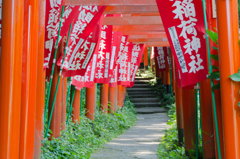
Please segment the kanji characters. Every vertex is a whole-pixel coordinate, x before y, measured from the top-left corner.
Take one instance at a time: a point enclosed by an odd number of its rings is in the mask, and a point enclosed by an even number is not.
[[[184,54],[188,54],[190,56],[191,62],[187,65],[191,68],[188,72],[184,64],[185,62],[184,58],[181,53],[182,52],[180,47],[176,47],[180,44],[175,43],[178,39],[174,40],[173,42],[179,62],[182,68],[182,72],[185,73],[185,72],[194,73],[197,71],[201,70],[203,66],[200,65],[202,61],[200,57],[200,54],[198,54],[198,51],[201,47],[201,42],[199,38],[197,36],[196,24],[198,20],[194,17],[196,17],[196,13],[194,4],[191,2],[194,0],[185,0],[179,1],[181,0],[176,0],[172,6],[176,8],[172,11],[175,15],[174,19],[179,19],[181,20],[181,24],[176,27],[181,28],[181,34],[178,36],[184,38],[184,42],[187,43],[182,47],[185,49]],[[196,56],[199,62],[197,64],[196,60],[195,62]]]

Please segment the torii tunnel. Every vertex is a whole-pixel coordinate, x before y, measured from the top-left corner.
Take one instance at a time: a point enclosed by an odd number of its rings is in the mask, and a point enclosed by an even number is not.
[[[179,74],[177,67],[182,69],[181,75],[185,75],[176,49],[179,44],[173,43],[173,37],[166,28],[167,22],[171,23],[177,19],[182,19],[178,14],[183,14],[185,10],[176,10],[174,19],[162,6],[172,3],[174,8],[181,3],[188,3],[197,2],[198,0],[156,0],[31,0],[2,0],[1,41],[0,93],[0,159],[25,159],[40,158],[41,152],[41,140],[45,137],[44,130],[44,122],[50,122],[47,129],[51,129],[53,137],[58,137],[66,122],[67,77],[61,76],[64,60],[60,61],[60,67],[58,59],[64,54],[68,35],[60,44],[52,47],[56,52],[54,59],[46,58],[50,60],[49,67],[45,68],[46,55],[44,56],[46,45],[46,32],[49,28],[46,19],[50,17],[46,12],[48,4],[56,8],[61,2],[61,6],[106,6],[102,15],[122,15],[118,16],[102,16],[101,25],[112,26],[112,32],[120,32],[124,35],[128,35],[128,42],[133,45],[144,44],[145,48],[143,55],[144,59],[141,63],[147,68],[148,64],[148,47],[151,52],[160,47],[167,47],[172,54],[171,67],[161,73],[156,63],[156,77],[166,85],[173,85],[173,91],[175,95],[179,142],[184,142],[186,150],[190,150],[195,136],[195,89],[200,89],[201,112],[202,118],[202,129],[209,134],[203,133],[203,144],[203,149],[204,159],[216,158],[233,159],[240,159],[240,108],[238,104],[240,100],[238,80],[232,80],[229,76],[238,73],[240,65],[239,40],[238,0],[206,0],[203,6],[202,16],[206,20],[203,29],[204,34],[203,38],[204,42],[198,47],[204,47],[206,66],[211,69],[206,69],[206,74],[200,82],[198,87],[185,88],[179,85]],[[100,98],[103,112],[107,114],[115,111],[118,107],[122,108],[127,89],[125,85],[117,83],[116,87],[111,87],[105,82],[101,87],[101,93]],[[95,96],[95,82],[92,87],[86,88],[86,115],[89,119],[94,120]],[[75,96],[73,100],[74,114],[73,120],[79,121],[80,90],[75,89]],[[214,72],[219,70],[220,78],[220,89],[213,90],[212,86],[219,81],[212,78],[207,78],[212,72],[212,64]],[[216,44],[209,39],[205,31],[207,29],[217,32]],[[199,6],[195,6],[196,13],[188,12],[189,16],[199,14]],[[65,22],[60,18],[60,11],[57,19],[52,20],[61,23]],[[51,83],[49,88],[45,87],[46,79]],[[45,121],[48,108],[50,120]],[[211,60],[209,54],[213,57],[218,57],[218,61]],[[188,30],[187,34],[197,34],[192,30]],[[184,49],[189,48],[191,44],[180,47]],[[191,69],[193,78],[196,69]],[[92,38],[98,36],[91,33]],[[198,25],[197,20],[192,19],[197,25]],[[182,27],[180,20],[178,28]],[[191,51],[195,51],[191,42],[192,47]],[[57,87],[58,93],[54,94]],[[46,73],[50,68],[50,74]],[[194,8],[190,5],[189,9]]]

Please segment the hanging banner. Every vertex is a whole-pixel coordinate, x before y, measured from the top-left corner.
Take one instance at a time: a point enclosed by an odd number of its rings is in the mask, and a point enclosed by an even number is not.
[[[119,58],[127,42],[129,36],[127,35],[123,35],[121,38],[119,49],[118,50],[120,51],[117,51],[117,56],[115,60],[116,62],[114,69],[114,70],[111,77],[110,77],[111,79],[110,80],[109,87],[116,87],[118,82],[117,83],[118,79],[118,71],[119,65],[118,67],[119,62]]]
[[[97,62],[97,54],[98,53],[94,54],[92,59],[85,74],[84,79],[83,87],[92,88],[93,88],[94,84],[95,74],[95,70],[97,65],[96,60]]]
[[[57,0],[59,1],[53,0],[46,0],[46,9],[45,16],[46,14],[45,21],[45,36],[44,61],[44,68],[47,68],[51,57],[52,48],[54,47],[54,36],[55,32],[54,32],[56,28],[56,24],[58,24],[60,20],[60,11],[62,7],[62,0]]]
[[[84,76],[85,73],[88,65],[93,56],[94,52],[97,48],[96,46],[99,40],[101,32],[102,21],[102,17],[95,26],[92,32],[87,39],[79,49],[73,58],[70,53],[66,55],[63,67],[63,76],[66,77],[76,76],[77,75]],[[60,66],[61,64],[62,56],[61,59],[58,60],[58,65]]]
[[[181,79],[182,85],[183,87],[189,85],[194,84],[201,81],[205,79],[208,73],[207,69],[206,46],[204,37],[205,33],[204,21],[203,12],[202,1],[196,0],[187,1],[185,0],[170,1],[168,0],[156,0],[161,17],[173,54],[177,65],[180,69]]]
[[[117,87],[117,83],[118,73],[118,65],[116,65],[112,72],[111,76],[110,77],[109,87]]]
[[[80,6],[66,6],[64,9],[63,16],[61,22],[62,20],[61,28],[59,36],[59,40],[58,45],[58,47],[60,43],[63,38],[67,33],[69,29],[72,22],[75,24],[75,23],[78,19],[78,17],[80,14],[84,9],[84,7]],[[54,58],[55,48],[54,48],[56,44],[55,44],[57,40],[59,30],[59,26],[60,20],[56,25],[54,32],[54,45],[52,49],[52,52],[47,56],[49,57],[44,57],[44,64],[45,68],[49,66],[51,66],[48,68],[51,68],[53,59]],[[50,60],[50,65],[49,63]]]
[[[129,37],[129,35],[123,35],[121,40],[120,49],[118,53],[118,55],[116,59],[118,64],[119,60],[119,59],[124,49]]]
[[[165,64],[167,69],[167,66],[170,70],[171,66],[171,60],[169,56],[170,56],[169,53],[170,55],[169,50],[169,48],[167,47],[163,47],[164,52]]]
[[[87,69],[84,76],[79,76],[81,75],[74,76],[73,84],[79,88],[87,87],[88,88],[93,88],[94,84],[95,75],[96,63],[97,65],[96,60],[97,62],[98,49],[95,49],[93,57],[92,57],[90,62],[88,66],[87,65]],[[96,47],[98,48],[99,46],[99,42],[98,42]]]
[[[157,63],[155,64],[158,66],[159,70],[159,72],[165,71],[166,67],[166,60],[163,47],[155,47],[154,50]]]
[[[85,62],[86,54],[82,52],[78,53],[80,52],[81,47],[88,38],[91,33],[99,20],[101,18],[102,14],[106,7],[94,6],[84,6],[78,17],[78,19],[73,26],[73,29],[71,33],[70,39],[67,50],[67,56],[65,57],[64,66],[63,68],[66,70],[76,70],[80,68],[84,69],[82,70],[85,70],[77,75],[84,75],[86,70],[87,64],[83,64],[85,63],[83,62],[88,63],[87,61]],[[84,59],[83,57],[81,61],[74,61],[76,55],[80,56],[81,54],[80,53],[85,54],[85,58]],[[89,51],[89,52],[94,50],[96,43],[91,43],[91,45]],[[86,48],[85,45],[83,49],[89,48],[88,45]],[[92,35],[92,37],[94,36],[96,35]],[[64,75],[66,78],[65,74]]]
[[[131,42],[127,42],[119,57],[118,62],[118,80],[117,84],[119,85],[130,86],[130,77],[131,71],[130,73],[131,65],[131,59],[132,55],[133,43]]]
[[[95,73],[95,83],[109,83],[110,80],[109,75],[109,69],[111,57],[112,36],[112,32],[113,28],[112,25],[103,25],[102,28],[101,32],[99,48],[97,60],[97,65]]]
[[[123,33],[124,32],[113,32],[112,47],[112,51],[111,55],[112,53],[111,60],[109,70],[109,79],[110,77],[109,87],[116,87],[117,85],[117,61],[116,63],[117,59],[118,53],[120,50],[120,46]]]
[[[71,33],[66,53],[65,60],[69,62],[64,62],[64,70],[80,68],[80,65],[76,63],[72,63],[74,58],[79,50],[91,33],[102,15],[102,14],[106,7],[88,6],[83,6],[79,14],[77,19],[74,22]],[[46,74],[47,78],[48,76],[49,78],[52,67],[52,63],[56,61],[51,56],[52,60],[49,61],[49,68],[51,69],[47,69]],[[85,68],[83,73],[79,75],[84,75],[86,68]]]
[[[71,23],[77,20],[80,13],[84,8],[81,6],[65,6],[63,14],[61,28],[60,33],[58,46],[65,34],[66,34],[70,27]],[[54,42],[58,41],[57,40],[59,29],[59,25],[60,21],[58,21],[58,23],[56,25],[54,32]]]
[[[123,32],[112,32],[112,38],[113,36],[112,40],[111,55],[112,55],[111,57],[109,71],[109,75],[111,75],[113,70],[114,70],[115,66],[116,66],[116,62],[118,54],[120,50],[120,46],[122,37],[123,36]]]
[[[135,82],[135,77],[141,61],[143,54],[144,51],[146,46],[145,44],[134,44],[133,47],[132,51],[131,66],[131,70],[130,83],[130,87],[133,87]]]

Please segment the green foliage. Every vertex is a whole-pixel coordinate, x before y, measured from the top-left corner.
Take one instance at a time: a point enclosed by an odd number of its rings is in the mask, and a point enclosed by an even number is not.
[[[161,159],[189,159],[187,155],[185,153],[185,148],[180,146],[178,146],[178,136],[176,120],[176,108],[174,104],[171,105],[167,107],[169,108],[168,115],[170,118],[169,122],[167,123],[170,127],[167,131],[166,129],[164,135],[162,138],[158,148],[158,158]]]
[[[240,82],[240,69],[239,67],[239,71],[236,73],[229,76],[231,79],[232,80],[236,82]],[[239,108],[240,106],[240,101],[238,104]],[[240,93],[240,92],[239,91],[239,93]]]
[[[90,158],[92,152],[107,142],[118,136],[131,126],[135,125],[136,119],[136,113],[134,108],[128,97],[127,97],[123,108],[116,113],[105,115],[100,113],[100,111],[96,111],[95,116],[95,120],[91,121],[82,115],[80,118],[80,124],[75,124],[71,122],[66,126],[66,130],[61,132],[61,136],[57,139],[48,140],[46,139],[42,140],[42,151],[41,158],[46,159],[50,158],[53,159],[67,158],[72,159],[80,159],[78,158],[85,159]]]
[[[196,157],[196,148],[195,150],[196,145],[194,143],[193,145],[193,149],[189,150],[188,153],[189,153],[188,156],[186,155],[184,146],[179,146],[178,143],[178,135],[176,119],[176,109],[175,104],[171,104],[173,105],[166,106],[169,108],[168,115],[170,118],[170,119],[167,124],[171,127],[167,130],[166,129],[164,135],[162,138],[160,143],[158,147],[158,158],[161,159],[195,159]],[[200,144],[198,147],[198,152],[199,156],[198,159],[202,159],[202,147]]]
[[[236,73],[229,76],[233,81],[240,82],[240,69],[239,67],[239,71]]]
[[[157,96],[160,100],[160,103],[159,104],[163,106],[171,105],[171,104],[175,103],[175,96],[172,94],[167,93],[167,89],[166,86],[163,85],[159,83],[158,85],[155,81],[153,81],[148,84],[154,89],[154,90],[157,95]]]
[[[218,55],[210,55],[211,59],[216,60],[214,61],[219,61],[219,59]]]
[[[218,36],[217,32],[209,31],[211,30],[206,30],[207,33],[210,39],[216,44],[218,44]],[[216,48],[215,47],[215,49],[216,49]]]
[[[138,69],[138,70],[136,74],[138,76],[146,78],[154,78],[155,76],[156,75],[152,72],[151,68],[148,68],[148,70],[143,70],[145,71]]]
[[[208,78],[210,79],[214,79],[215,81],[219,81],[218,83],[213,86],[212,87],[213,90],[220,89],[220,75],[219,68],[217,66],[213,65],[212,64],[212,69],[215,69],[215,71],[210,74]],[[207,33],[211,40],[217,45],[218,45],[218,36],[217,32],[212,31],[208,30],[206,30]],[[217,55],[210,55],[210,58],[215,61],[219,61],[219,56]],[[218,48],[216,47],[211,47],[215,50],[218,50]]]

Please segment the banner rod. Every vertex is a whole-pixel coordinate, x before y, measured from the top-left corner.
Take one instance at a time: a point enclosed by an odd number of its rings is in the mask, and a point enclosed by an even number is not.
[[[70,95],[71,88],[72,78],[70,77],[69,85],[67,93],[66,104],[68,104],[68,100]]]
[[[80,116],[81,118],[82,110],[82,104],[83,94],[84,86],[81,90],[80,99]]]
[[[173,94],[173,87],[172,83],[173,85],[172,78],[172,69],[171,65],[172,61],[171,56],[171,51],[170,46],[168,49],[169,53],[168,57],[169,55],[169,64],[170,78],[170,92],[172,96]]]
[[[218,155],[219,159],[223,158],[221,156],[220,140],[219,137],[219,132],[217,116],[216,106],[215,95],[214,91],[215,90],[211,89],[213,105],[214,116],[215,126],[216,135],[217,143]],[[209,39],[207,35],[206,37],[207,47],[208,56],[209,66],[209,71],[211,75],[212,73],[212,69],[210,53]],[[202,0],[203,7],[204,21],[205,25],[205,29],[208,30],[206,14],[206,11],[205,0]],[[211,83],[211,88],[213,88],[214,85],[213,80],[212,78],[210,79]],[[205,32],[206,34],[206,31]]]
[[[61,75],[63,67],[64,62],[67,49],[67,47],[71,31],[72,25],[74,23],[71,23],[69,31],[66,45],[65,50],[63,56],[62,62],[59,74],[56,88],[53,101],[52,106],[52,107],[49,118],[47,129],[45,135],[46,138],[47,136],[51,122],[53,112],[56,99],[59,85],[61,77]]]
[[[49,85],[47,95],[47,99],[45,107],[44,121],[44,125],[45,123],[47,119],[46,120],[48,106],[49,104],[49,99],[51,90],[52,82],[53,75],[55,66],[55,62],[53,62],[51,73],[50,79],[49,81]],[[62,19],[64,10],[64,6],[62,6],[61,16],[60,20],[58,33],[57,40],[55,48],[54,61],[56,58],[56,57],[58,45],[60,34],[61,27],[62,23]]]
[[[196,128],[196,159],[198,159],[198,136],[199,138],[198,130],[199,132],[198,127],[198,89],[195,89],[195,114],[196,118],[195,122]]]
[[[72,113],[71,114],[72,110],[73,100],[75,95],[76,87],[74,87],[72,94],[71,100],[70,104],[71,102],[69,110],[66,124],[68,125],[69,121],[69,119]]]

